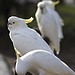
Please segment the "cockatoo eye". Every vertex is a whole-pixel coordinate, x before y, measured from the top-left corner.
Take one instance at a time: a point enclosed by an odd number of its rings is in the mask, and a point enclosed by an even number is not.
[[[15,22],[12,23],[15,24]]]

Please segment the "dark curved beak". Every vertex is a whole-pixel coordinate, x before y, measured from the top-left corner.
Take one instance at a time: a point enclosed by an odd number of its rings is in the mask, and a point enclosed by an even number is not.
[[[8,22],[7,25],[11,25],[13,24]]]
[[[40,7],[42,14],[43,12],[43,7]]]

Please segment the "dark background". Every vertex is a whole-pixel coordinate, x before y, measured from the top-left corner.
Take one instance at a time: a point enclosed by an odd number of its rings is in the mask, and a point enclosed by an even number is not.
[[[30,16],[35,17],[35,14],[37,6],[36,6],[38,2],[35,1],[35,2],[30,1],[26,0],[22,3],[19,3],[15,0],[0,0],[0,53],[4,55],[8,62],[11,68],[13,67],[11,66],[14,66],[15,61],[16,57],[15,59],[15,54],[12,43],[9,37],[9,32],[7,27],[7,23],[8,17],[13,16],[13,15],[16,16],[23,18],[28,18],[32,17]],[[61,0],[60,4],[56,6],[56,9],[63,19],[65,24],[63,28],[64,39],[62,39],[61,44],[61,50],[59,55],[58,56],[59,58],[67,64],[74,70],[75,70],[75,6],[72,4],[68,4],[68,5],[61,1],[64,1],[62,0]],[[31,22],[29,26],[32,27],[37,27],[37,24],[35,18],[34,21],[32,23]]]

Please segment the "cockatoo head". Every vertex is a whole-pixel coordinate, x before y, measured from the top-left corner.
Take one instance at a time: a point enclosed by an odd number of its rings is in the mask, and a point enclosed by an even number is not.
[[[10,18],[9,16],[8,23],[8,29],[10,30],[16,28],[20,26],[27,26],[26,23],[28,23],[32,22],[33,18],[32,17],[29,19],[23,19],[15,16],[11,16]]]
[[[48,6],[53,9],[55,8],[55,4],[56,5],[60,2],[58,1],[54,2],[51,0],[45,0],[40,2],[39,2],[37,6],[39,8],[43,8],[47,6]]]

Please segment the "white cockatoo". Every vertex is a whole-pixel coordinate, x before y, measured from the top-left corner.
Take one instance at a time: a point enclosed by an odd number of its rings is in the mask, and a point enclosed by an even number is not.
[[[45,1],[51,1],[50,6],[51,9],[51,5],[54,5],[53,8],[54,10],[52,12],[55,18],[57,24],[56,24],[58,28],[58,36],[61,42],[61,38],[62,40],[63,38],[62,26],[64,26],[64,23],[62,19],[55,9],[55,4],[56,6],[60,1],[59,0],[55,2],[54,2],[51,0],[42,0]],[[51,11],[50,10],[50,12],[51,12]]]
[[[29,72],[33,75],[75,75],[75,72],[71,69],[63,62],[53,54],[45,50],[35,50],[28,52],[28,53],[21,57],[20,58],[17,54],[17,58],[15,68],[16,73],[14,74],[20,75],[24,75],[28,72]]]
[[[50,47],[51,45],[51,48],[56,50],[57,54],[59,54],[60,50],[60,42],[63,37],[62,30],[62,25],[64,24],[61,18],[57,12],[55,10],[55,5],[59,3],[59,1],[54,2],[50,0],[45,1],[47,0],[43,1],[42,1],[37,4],[37,10],[35,14],[35,15],[39,29],[43,37],[47,37],[51,42]]]
[[[18,18],[18,17],[13,16],[9,18],[8,21],[8,28],[10,32],[9,35],[13,43],[13,45],[15,49],[15,51],[17,51],[20,55],[24,55],[26,53],[35,49],[43,49],[48,51],[52,53],[53,53],[53,52],[50,47],[42,38],[36,31],[28,27],[26,24],[27,23],[32,21],[32,18],[27,20],[27,19]]]

